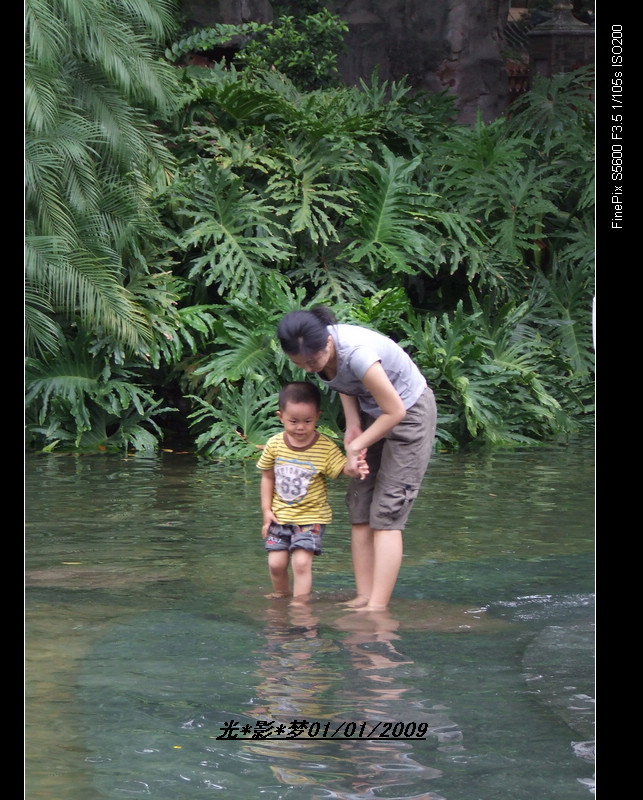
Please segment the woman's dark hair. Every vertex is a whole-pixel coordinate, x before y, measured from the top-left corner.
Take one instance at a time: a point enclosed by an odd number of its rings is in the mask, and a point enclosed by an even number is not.
[[[284,410],[288,402],[296,403],[309,403],[314,405],[318,412],[321,407],[321,394],[320,390],[315,384],[305,381],[300,382],[292,382],[284,386],[279,393],[279,407],[280,411]]]
[[[287,355],[302,355],[306,356],[323,350],[326,346],[329,333],[326,326],[336,324],[335,317],[329,309],[320,306],[309,310],[300,310],[290,312],[283,317],[278,326],[277,332],[282,348]]]

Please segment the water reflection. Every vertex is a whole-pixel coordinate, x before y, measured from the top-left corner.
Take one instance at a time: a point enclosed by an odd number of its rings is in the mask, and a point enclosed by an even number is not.
[[[420,787],[441,776],[442,771],[418,760],[423,756],[427,760],[435,745],[432,736],[439,742],[444,732],[449,731],[454,742],[460,736],[457,726],[442,713],[430,712],[424,708],[423,698],[408,684],[408,676],[414,673],[414,661],[396,648],[401,638],[397,632],[401,624],[390,611],[353,611],[336,620],[335,627],[348,633],[341,642],[350,654],[355,679],[346,682],[345,691],[352,698],[357,718],[367,721],[368,730],[377,729],[385,738],[370,738],[363,741],[350,741],[344,746],[351,749],[351,759],[358,769],[349,798],[381,796],[430,800],[439,796],[433,792],[416,793]]]
[[[438,740],[458,740],[457,728],[444,714],[423,710],[421,697],[406,682],[399,669],[414,667],[413,661],[396,650],[398,622],[390,612],[345,612],[331,623],[334,630],[346,633],[340,637],[320,630],[319,606],[314,603],[291,604],[284,600],[273,602],[266,612],[265,644],[258,657],[259,682],[252,712],[259,718],[254,730],[277,732],[244,747],[246,751],[269,761],[271,770],[281,785],[325,793],[310,795],[352,800],[384,796],[393,800],[437,800],[438,794],[424,790],[428,782],[440,776],[442,772],[418,760],[428,756]]]
[[[27,796],[32,800],[83,800],[144,794],[165,800],[183,800],[215,792],[232,800],[318,800],[322,798],[424,798],[451,800],[532,800],[536,797],[588,800],[593,788],[593,474],[591,447],[436,457],[405,537],[405,559],[389,614],[348,611],[338,604],[352,593],[349,535],[341,488],[330,496],[337,514],[323,556],[315,564],[314,597],[304,608],[263,599],[270,588],[260,531],[257,471],[253,464],[228,467],[186,456],[75,459],[46,456],[27,460],[26,475]],[[307,729],[295,739],[220,739],[223,727],[233,719],[253,731],[258,721],[319,723],[316,737]],[[361,723],[426,724],[426,738],[370,739],[358,736]],[[321,737],[325,725],[355,724],[350,736]]]

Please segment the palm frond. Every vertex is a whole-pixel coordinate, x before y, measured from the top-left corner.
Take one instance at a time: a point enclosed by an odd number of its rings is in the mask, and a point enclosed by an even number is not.
[[[154,418],[168,411],[147,388],[133,382],[131,369],[113,367],[106,358],[91,354],[86,335],[82,333],[74,340],[65,340],[54,357],[39,359],[28,358],[26,369],[26,410],[28,435],[42,447],[53,448],[59,442],[76,450],[94,449],[98,446],[123,448],[129,445],[151,449],[157,446],[159,430]]]
[[[25,317],[25,352],[45,356],[57,352],[64,337],[59,325],[53,319],[53,308],[43,293],[35,290],[27,283],[25,287],[24,295],[25,305],[24,311]]]
[[[25,154],[27,253],[27,275],[34,292],[43,291],[41,310],[48,304],[67,324],[79,320],[102,334],[108,331],[128,347],[138,348],[150,335],[145,316],[125,287],[129,258],[140,256],[139,242],[152,232],[155,216],[149,203],[153,187],[174,162],[146,114],[151,109],[163,114],[173,107],[176,81],[172,68],[156,57],[160,44],[172,23],[169,0],[131,0],[121,3],[105,3],[100,0],[28,0],[26,7],[26,53],[25,88],[27,132]],[[40,325],[31,328],[31,340],[37,348],[36,336],[47,331]]]
[[[120,283],[107,258],[82,249],[62,251],[54,237],[26,236],[26,276],[34,292],[42,293],[54,311],[74,309],[75,315],[97,329],[102,326],[131,347],[137,348],[151,336],[147,321],[142,311],[126,288]]]

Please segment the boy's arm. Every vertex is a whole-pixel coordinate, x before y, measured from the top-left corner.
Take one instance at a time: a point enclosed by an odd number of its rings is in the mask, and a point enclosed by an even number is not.
[[[263,521],[261,534],[264,540],[267,536],[268,528],[272,522],[280,524],[272,510],[272,502],[274,491],[275,479],[273,467],[262,471],[260,491],[261,495],[261,505]]]

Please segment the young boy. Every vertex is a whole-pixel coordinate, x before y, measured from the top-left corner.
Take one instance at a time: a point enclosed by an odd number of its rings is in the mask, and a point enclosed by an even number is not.
[[[317,431],[316,426],[321,414],[321,395],[318,386],[305,381],[287,384],[280,392],[278,415],[285,429],[271,438],[264,448],[257,465],[262,470],[261,487],[261,502],[263,517],[262,535],[268,555],[268,565],[274,592],[268,598],[288,597],[291,593],[288,566],[292,563],[293,579],[293,599],[304,600],[312,593],[312,555],[319,555],[325,526],[333,519],[327,496],[326,477],[334,479],[343,474],[364,477],[368,472],[364,451],[359,459],[357,475],[347,472],[347,458],[330,439]]]

